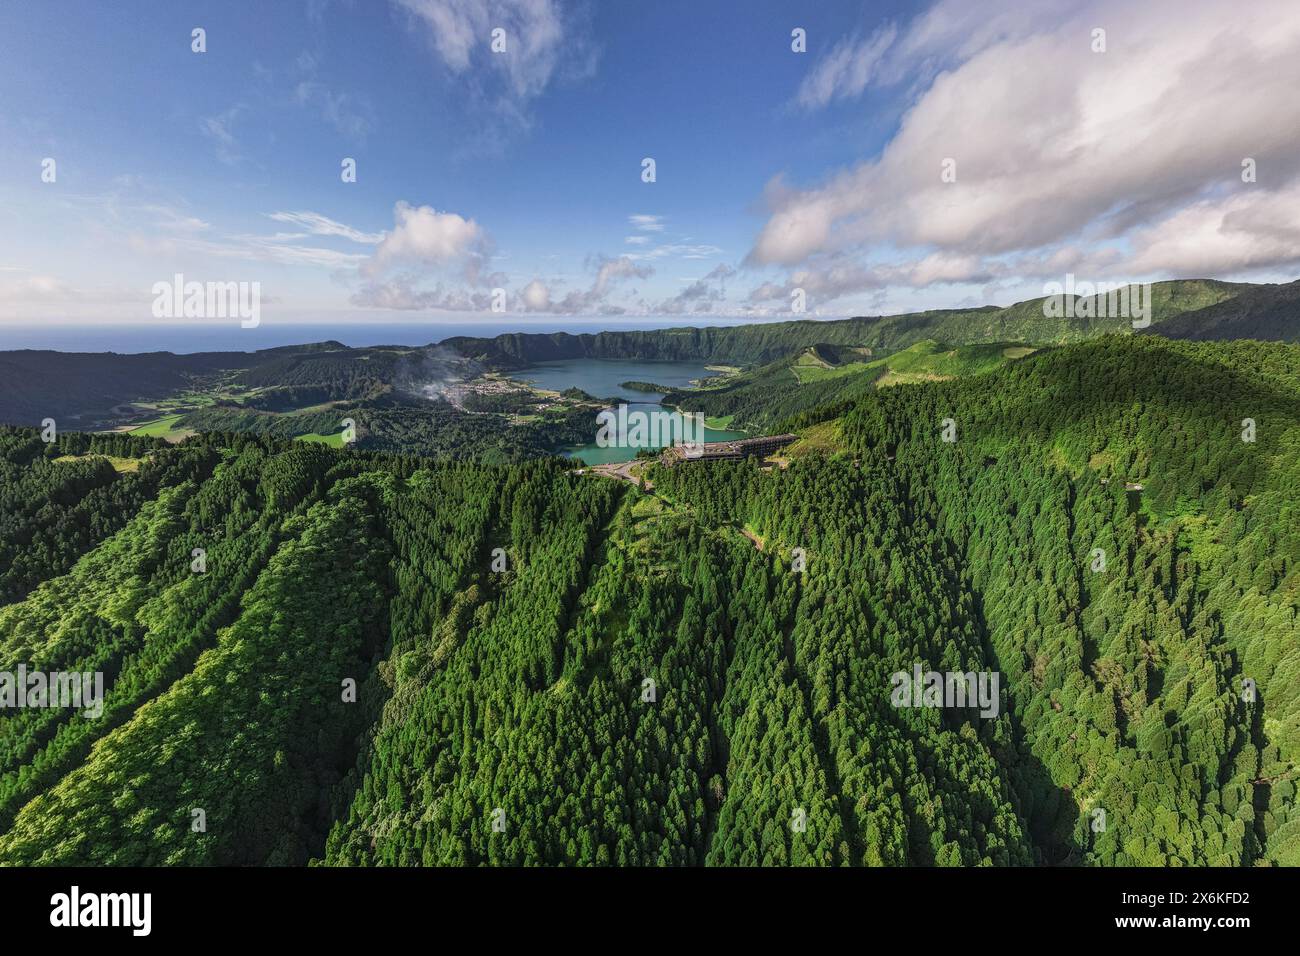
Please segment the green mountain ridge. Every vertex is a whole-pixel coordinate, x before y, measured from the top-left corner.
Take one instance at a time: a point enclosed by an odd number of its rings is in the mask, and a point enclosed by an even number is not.
[[[153,439],[65,434],[47,446],[33,429],[0,427],[0,520],[24,569],[0,596],[0,668],[101,669],[108,687],[102,720],[55,708],[0,712],[0,864],[649,865],[1293,865],[1300,862],[1296,791],[1300,696],[1300,345],[1255,342],[1199,343],[1116,335],[1037,351],[976,374],[876,389],[808,411],[807,421],[836,422],[840,450],[764,471],[750,461],[651,467],[652,492],[546,460],[506,466],[452,463],[213,431],[172,446]],[[993,708],[899,706],[895,676],[919,669],[998,677]],[[903,371],[994,354],[922,342],[894,362]],[[140,463],[129,473],[95,464],[109,458]]]
[[[1249,286],[1233,297],[1197,310],[1191,310],[1165,320],[1159,328],[1159,334],[1172,338],[1199,340],[1216,340],[1244,338],[1295,342],[1300,339],[1300,281],[1283,284]]]
[[[838,346],[811,346],[790,359],[784,359],[738,374],[709,389],[669,391],[663,401],[687,411],[701,411],[711,418],[730,416],[734,425],[758,430],[785,431],[806,414],[831,404],[843,405],[882,387],[982,374],[1037,351],[1031,347],[1002,342],[950,347],[925,338],[901,350],[876,359],[870,349]]]
[[[1096,317],[1101,308],[1091,308],[1092,317],[1055,319],[1044,316],[1043,297],[1004,307],[987,306],[970,309],[937,310],[893,316],[860,317],[838,320],[801,320],[736,327],[683,328],[649,331],[623,331],[576,335],[568,333],[509,333],[490,339],[455,337],[440,343],[477,360],[504,368],[571,358],[627,358],[765,364],[813,345],[863,346],[892,352],[928,338],[957,345],[1011,341],[1033,344],[1064,344],[1116,332],[1132,332],[1130,317]],[[1203,309],[1251,289],[1251,285],[1193,278],[1152,283],[1152,323],[1157,325],[1183,313]]]
[[[32,351],[0,352],[0,423],[35,424],[48,417],[84,428],[97,427],[111,409],[129,403],[165,399],[195,387],[210,387],[214,382],[271,392],[259,398],[265,410],[282,411],[306,402],[391,400],[420,395],[426,384],[463,378],[486,370],[517,371],[533,363],[578,358],[677,360],[760,367],[816,347],[835,366],[846,349],[869,348],[877,358],[930,339],[953,346],[1005,343],[1039,346],[1082,341],[1110,333],[1134,334],[1127,317],[1046,318],[1041,298],[1008,306],[822,321],[804,320],[738,326],[607,332],[580,335],[511,333],[488,339],[455,337],[427,347],[379,346],[351,349],[333,341],[249,352],[125,355]],[[1300,337],[1300,323],[1292,319],[1299,309],[1300,284],[1259,286],[1195,279],[1152,284],[1152,331],[1172,337],[1217,337],[1295,340]],[[224,423],[211,411],[199,425],[204,428],[235,428],[242,421],[288,436],[291,430],[279,424],[237,417]]]

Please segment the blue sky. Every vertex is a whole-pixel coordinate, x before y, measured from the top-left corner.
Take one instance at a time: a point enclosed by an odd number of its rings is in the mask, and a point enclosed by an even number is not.
[[[1101,280],[1210,274],[1241,278],[1291,279],[1300,256],[1296,209],[1296,5],[1264,1],[1228,22],[1212,3],[1057,3],[671,2],[562,3],[557,0],[367,0],[80,3],[55,1],[0,8],[0,321],[148,321],[151,284],[181,271],[187,279],[260,282],[266,311],[294,320],[484,314],[498,289],[510,313],[764,317],[789,313],[797,289],[813,315],[859,314],[1026,298],[1069,270]],[[1108,25],[1109,50],[1089,49],[1095,23]],[[1222,106],[1235,92],[1251,101],[1224,123]],[[1243,157],[1260,161],[1259,180],[1239,182]],[[940,162],[956,157],[957,182],[941,182]],[[357,160],[357,182],[340,181],[342,158]],[[792,29],[807,31],[807,53],[791,51]],[[191,51],[193,28],[206,30],[206,53]],[[655,158],[656,182],[642,182],[642,158]],[[494,27],[505,30],[506,52],[490,51]],[[41,181],[43,159],[55,159],[56,181]],[[1261,67],[1232,69],[1235,56]]]

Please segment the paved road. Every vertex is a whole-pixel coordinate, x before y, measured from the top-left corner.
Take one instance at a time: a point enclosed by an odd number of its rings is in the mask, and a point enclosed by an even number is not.
[[[596,465],[589,468],[592,473],[612,478],[625,480],[636,485],[640,480],[638,476],[632,474],[631,468],[638,463],[637,459],[627,462]],[[645,487],[648,491],[654,487],[653,482],[646,480]]]

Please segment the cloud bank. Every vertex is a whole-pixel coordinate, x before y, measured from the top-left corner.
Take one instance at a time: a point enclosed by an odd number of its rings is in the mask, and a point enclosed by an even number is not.
[[[1226,8],[1213,0],[1150,0],[1139,5],[1115,0],[1079,3],[945,0],[903,29],[887,24],[834,45],[812,68],[794,97],[799,109],[845,109],[866,91],[895,86],[912,96],[897,131],[880,153],[812,185],[796,187],[775,176],[766,189],[767,218],[746,258],[747,265],[788,269],[788,281],[763,283],[750,297],[760,301],[801,282],[832,298],[894,285],[923,287],[938,283],[980,283],[1001,277],[1059,276],[1066,270],[1133,276],[1209,275],[1300,265],[1300,35],[1300,3],[1266,0]],[[1243,163],[1253,163],[1256,180],[1243,182]],[[1104,30],[1104,52],[1098,50],[1098,30]]]

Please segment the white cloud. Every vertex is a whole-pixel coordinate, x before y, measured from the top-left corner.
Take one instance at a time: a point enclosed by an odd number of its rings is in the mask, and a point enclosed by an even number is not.
[[[486,292],[448,288],[440,282],[430,289],[416,288],[422,277],[415,274],[401,274],[382,281],[369,282],[360,288],[351,298],[351,304],[362,307],[401,310],[470,312],[487,310],[491,304],[491,295]]]
[[[526,126],[526,106],[558,79],[586,77],[595,70],[595,55],[585,23],[579,17],[580,8],[566,8],[556,0],[392,0],[410,14],[412,23],[427,35],[438,58],[451,73],[467,80],[474,97],[493,101],[499,112]],[[506,52],[494,53],[491,48],[493,29],[505,30]]]
[[[306,211],[290,212],[278,211],[266,215],[273,220],[298,226],[307,230],[312,235],[341,237],[356,243],[375,245],[383,241],[385,233],[365,233],[316,212]]]
[[[373,128],[373,109],[367,99],[345,92],[334,91],[318,80],[303,80],[295,87],[294,98],[302,106],[316,106],[323,118],[327,121],[340,133],[354,141],[364,140]]]
[[[664,217],[658,215],[642,214],[634,214],[628,216],[628,222],[630,226],[644,232],[660,232],[664,230]]]
[[[550,293],[548,287],[539,279],[535,278],[525,286],[521,293],[523,304],[526,310],[534,312],[544,312],[550,307]]]
[[[15,280],[0,282],[0,300],[21,302],[30,301],[46,302],[51,301],[60,301],[79,298],[79,293],[62,279],[48,274],[31,274]]]
[[[155,217],[157,228],[167,232],[187,234],[196,234],[210,230],[210,223],[198,217],[164,204],[145,204],[138,207],[139,214]]]
[[[1300,6],[1291,0],[1260,0],[1226,10],[1217,0],[1098,0],[1069,4],[1052,0],[1026,7],[1018,0],[973,4],[944,0],[881,48],[888,30],[835,45],[804,81],[797,98],[808,108],[855,96],[874,85],[899,83],[915,92],[898,130],[879,154],[807,188],[791,188],[778,175],[765,194],[770,213],[747,258],[749,265],[793,268],[841,295],[894,281],[912,284],[985,281],[1019,256],[1025,266],[1079,258],[1117,271],[1196,274],[1290,262],[1296,237],[1287,227],[1300,167]],[[1107,52],[1093,53],[1091,30],[1098,25],[1107,30]],[[1244,157],[1258,162],[1258,183],[1240,182]],[[956,183],[941,181],[941,163],[956,160]],[[883,257],[889,267],[865,265]]]
[[[147,257],[162,260],[148,265],[166,270],[188,262],[187,268],[198,267],[200,258],[236,259],[274,264],[315,266],[332,269],[355,268],[368,258],[364,253],[348,253],[299,243],[311,235],[348,237],[360,242],[379,242],[384,234],[363,234],[315,213],[274,213],[268,218],[304,227],[308,232],[279,232],[267,235],[219,232],[208,221],[191,213],[183,201],[162,200],[152,197],[142,199],[131,194],[139,187],[126,181],[109,193],[63,197],[64,205],[72,214],[85,217],[84,234],[112,250],[123,246],[131,251],[135,265]]]
[[[829,257],[812,267],[793,270],[783,283],[765,282],[750,293],[749,301],[754,304],[770,302],[790,307],[792,293],[799,289],[807,299],[806,305],[814,306],[830,302],[847,295],[868,290],[879,290],[887,284],[887,277],[878,271],[844,256]]]
[[[654,272],[652,267],[639,265],[627,256],[612,258],[597,255],[587,264],[596,271],[591,286],[584,290],[571,290],[557,300],[555,290],[539,278],[535,278],[524,287],[516,297],[516,305],[524,311],[566,315],[587,315],[592,314],[617,315],[627,311],[626,307],[607,301],[614,289],[628,279],[647,278]]]
[[[735,275],[736,269],[726,264],[720,264],[702,278],[693,281],[675,296],[662,302],[654,310],[663,314],[706,313],[713,311],[715,307],[726,300],[725,281]]]
[[[1294,182],[1283,190],[1243,192],[1231,196],[1194,203],[1155,225],[1136,229],[1132,235],[1133,256],[1126,265],[1129,270],[1138,275],[1158,272],[1191,275],[1225,274],[1257,269],[1300,266],[1300,182]]]
[[[475,221],[450,212],[440,212],[429,206],[416,207],[399,200],[394,209],[395,226],[379,243],[371,260],[362,270],[372,277],[396,265],[418,265],[426,267],[436,267],[462,259],[482,250],[487,240],[487,234]]]
[[[313,266],[334,269],[355,269],[369,258],[360,253],[346,253],[320,247],[286,244],[284,234],[262,236],[237,234],[218,239],[199,239],[187,237],[146,235],[134,232],[126,237],[128,247],[136,254],[166,259],[186,255],[195,255],[297,266]]]
[[[237,105],[216,116],[204,118],[200,123],[200,131],[216,144],[217,156],[220,161],[229,165],[234,165],[240,161],[239,145],[233,132],[233,126],[240,115],[245,111],[243,105]]]
[[[491,300],[481,289],[503,287],[507,277],[502,273],[489,271],[491,243],[488,233],[477,222],[452,212],[441,212],[430,206],[415,206],[400,200],[394,207],[395,228],[381,235],[372,256],[361,263],[356,275],[366,282],[352,297],[352,304],[394,309],[442,309],[465,311],[488,308]],[[444,286],[454,272],[470,287],[466,291]],[[332,230],[342,225],[322,217],[318,228]],[[357,233],[360,242],[376,238],[371,234]],[[433,289],[419,287],[425,281],[437,282]]]
[[[883,57],[897,37],[897,28],[892,23],[875,30],[865,41],[856,36],[843,39],[836,44],[826,58],[819,61],[800,86],[797,100],[802,106],[814,108],[824,106],[834,99],[855,96],[862,93],[876,76]]]
[[[629,256],[622,256],[617,258],[601,258],[597,260],[597,275],[591,291],[594,296],[603,297],[612,283],[623,278],[633,277],[646,278],[654,271],[649,267],[638,267]]]
[[[724,252],[721,248],[710,244],[667,243],[655,246],[643,252],[628,253],[626,257],[632,260],[637,261],[677,257],[687,259],[701,259],[712,258]]]

